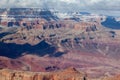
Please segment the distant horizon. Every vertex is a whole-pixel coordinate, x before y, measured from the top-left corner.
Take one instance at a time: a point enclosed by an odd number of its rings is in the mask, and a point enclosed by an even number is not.
[[[66,12],[71,11],[76,12],[80,11],[79,12],[81,11],[82,13],[82,11],[87,12],[101,14],[111,16],[120,16],[120,0],[113,0],[115,1],[107,0],[88,0],[90,1],[86,0],[1,0],[0,7],[1,8],[25,8],[23,7],[30,8],[54,8],[54,9],[62,12]]]
[[[58,10],[54,8],[48,8],[49,11],[49,9],[53,9],[53,10],[65,13],[68,12],[86,12],[94,14],[104,15],[107,16],[120,17],[120,11],[116,10],[106,10],[108,11],[102,10],[96,10],[92,9],[88,10],[86,9],[82,9],[75,11],[64,11]],[[15,8],[13,9],[17,8],[15,9],[19,8],[23,9],[22,8],[24,9],[25,8],[34,8],[32,9],[36,8],[37,10],[37,8],[43,10],[41,9],[45,9],[46,8],[38,7],[11,7],[7,8],[3,7],[5,8],[0,8],[1,9],[6,9]],[[46,9],[47,11],[47,8]]]

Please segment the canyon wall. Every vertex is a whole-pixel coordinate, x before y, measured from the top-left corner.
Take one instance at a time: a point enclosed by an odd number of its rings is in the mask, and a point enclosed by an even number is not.
[[[82,73],[77,71],[75,68],[67,68],[69,69],[59,71],[51,72],[45,72],[47,73],[43,72],[34,73],[36,72],[32,73],[34,72],[31,72],[19,71],[15,71],[6,69],[0,70],[0,80],[87,80],[85,76],[86,75]]]

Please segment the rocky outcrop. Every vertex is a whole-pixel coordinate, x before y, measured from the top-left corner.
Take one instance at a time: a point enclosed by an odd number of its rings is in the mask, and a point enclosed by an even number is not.
[[[34,72],[30,72],[16,71],[8,70],[6,69],[0,70],[0,80],[87,80],[87,76],[86,78],[85,74],[82,73],[77,71],[75,68],[68,68],[68,69],[60,71],[55,72],[51,72],[43,73],[45,72],[34,73],[36,72],[32,73]]]

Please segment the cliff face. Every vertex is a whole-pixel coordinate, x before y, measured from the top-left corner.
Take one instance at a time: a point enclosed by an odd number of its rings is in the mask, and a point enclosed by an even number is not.
[[[52,72],[42,73],[44,72],[38,73],[29,72],[17,71],[13,71],[5,69],[1,70],[0,71],[0,80],[86,80],[86,78],[84,74],[77,71],[77,70],[73,68],[69,68],[67,69],[62,71]]]
[[[70,67],[71,68],[68,68],[64,70],[52,72],[35,72],[21,71],[17,71],[13,70],[5,69],[0,70],[0,80],[120,80],[120,75],[117,75],[112,77],[104,76],[101,78],[91,78],[87,77],[87,74],[82,73],[78,71],[74,68]]]

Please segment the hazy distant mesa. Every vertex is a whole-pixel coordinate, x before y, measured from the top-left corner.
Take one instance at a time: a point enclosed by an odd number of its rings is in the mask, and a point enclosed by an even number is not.
[[[105,14],[109,14],[114,15],[112,14],[117,15],[119,15],[120,11],[119,13],[120,9],[120,0],[110,1],[112,0],[88,0],[90,1],[86,0],[33,0],[35,1],[27,0],[1,0],[0,7],[3,8],[8,8],[12,7],[16,8],[17,6],[17,8],[26,7],[31,8],[29,7],[47,8],[55,8],[56,10],[63,11],[85,11],[83,10],[88,11],[90,11],[96,13],[101,13],[101,12]],[[105,12],[107,11],[112,11],[110,12]]]

